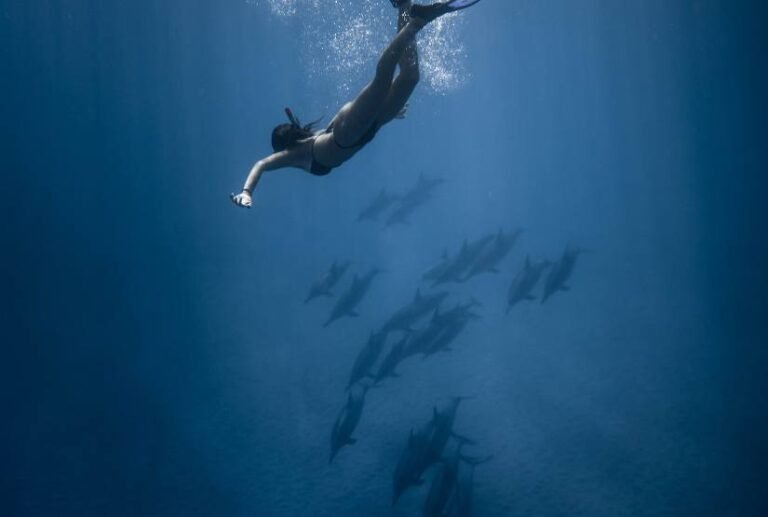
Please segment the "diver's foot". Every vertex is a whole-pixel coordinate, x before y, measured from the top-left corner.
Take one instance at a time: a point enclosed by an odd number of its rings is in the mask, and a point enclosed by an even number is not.
[[[451,1],[439,2],[428,5],[420,5],[418,4],[412,5],[409,11],[411,18],[418,20],[426,25],[443,15],[469,7],[481,0],[449,0]]]

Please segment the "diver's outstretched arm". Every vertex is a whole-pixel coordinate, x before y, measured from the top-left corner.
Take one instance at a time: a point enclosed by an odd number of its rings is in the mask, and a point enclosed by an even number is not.
[[[230,198],[236,205],[247,208],[252,207],[252,193],[262,174],[266,171],[289,167],[296,166],[295,153],[285,150],[273,154],[263,159],[256,162],[251,169],[245,182],[242,192],[239,195],[231,194]]]

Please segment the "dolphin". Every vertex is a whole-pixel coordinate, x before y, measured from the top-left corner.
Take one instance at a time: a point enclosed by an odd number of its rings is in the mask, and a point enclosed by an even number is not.
[[[447,250],[444,250],[440,260],[441,261],[428,269],[422,276],[422,280],[428,281],[432,280],[433,281],[440,277],[444,270],[449,266],[451,261]]]
[[[392,505],[394,506],[401,495],[408,487],[414,485],[418,486],[424,483],[422,476],[425,471],[432,463],[429,456],[429,437],[431,433],[431,423],[425,427],[415,432],[411,429],[407,444],[400,457],[393,476],[393,490]]]
[[[444,181],[442,178],[428,178],[421,174],[418,179],[416,184],[400,198],[398,208],[390,215],[386,222],[387,227],[397,224],[408,224],[410,215],[418,208],[431,199],[432,191]]]
[[[500,230],[493,241],[492,245],[484,248],[482,253],[478,256],[468,272],[462,280],[465,281],[478,274],[485,272],[498,273],[497,266],[508,254],[514,246],[523,230],[519,229],[508,235]]]
[[[355,317],[359,315],[355,310],[358,305],[369,289],[373,278],[382,271],[376,268],[372,268],[368,273],[361,277],[356,274],[354,277],[351,285],[345,293],[341,295],[333,309],[331,314],[323,326],[326,327],[336,320],[344,316],[350,316]]]
[[[562,255],[552,266],[545,280],[544,290],[541,302],[542,304],[555,293],[559,291],[567,291],[571,288],[565,283],[570,279],[579,254],[585,252],[579,248],[567,246]]]
[[[332,462],[335,456],[344,445],[353,445],[357,440],[351,437],[360,420],[365,402],[365,395],[369,386],[364,386],[355,393],[349,393],[346,404],[340,412],[334,424],[331,435],[331,450],[328,463]]]
[[[348,390],[353,384],[369,375],[371,369],[378,359],[381,353],[382,348],[386,341],[388,335],[387,331],[382,330],[377,332],[371,332],[367,343],[359,353],[353,365],[347,387]]]
[[[447,345],[461,332],[470,320],[480,317],[469,310],[479,303],[474,300],[466,305],[459,304],[455,307],[441,314],[438,306],[426,327],[411,333],[406,356],[422,354],[423,358],[439,351],[446,349]]]
[[[444,449],[449,439],[453,438],[457,440],[461,443],[466,443],[473,444],[473,441],[454,432],[453,427],[460,402],[467,397],[453,397],[450,404],[440,412],[436,407],[433,410],[433,417],[431,427],[432,431],[429,437],[429,457],[432,462],[440,460]]]
[[[460,443],[456,448],[455,452],[450,459],[444,460],[439,463],[432,479],[428,494],[423,505],[422,512],[425,517],[444,517],[448,504],[451,500],[455,490],[462,458],[461,450],[465,443]]]
[[[458,474],[454,487],[454,491],[448,508],[448,512],[445,515],[449,517],[471,517],[472,513],[472,502],[474,478],[475,467],[492,459],[492,455],[481,459],[469,458],[462,456]]]
[[[386,357],[383,360],[375,376],[372,376],[376,385],[388,377],[396,377],[400,376],[394,371],[402,360],[406,357],[405,353],[405,349],[408,338],[406,335],[397,343],[393,345]]]
[[[352,261],[346,261],[339,264],[335,260],[330,268],[322,277],[312,284],[309,293],[304,301],[305,304],[319,296],[333,296],[331,289],[335,286],[345,273]]]
[[[385,211],[396,201],[401,197],[397,195],[388,193],[383,187],[376,197],[361,211],[356,220],[358,222],[366,220],[376,221],[379,215],[380,215]]]
[[[385,222],[385,227],[393,226],[398,224],[407,225],[410,223],[410,217],[420,205],[414,204],[406,204],[401,202],[400,206],[392,212]]]
[[[407,445],[402,454],[395,471],[393,482],[393,506],[402,493],[410,486],[423,484],[422,475],[432,464],[442,460],[442,452],[449,438],[453,437],[461,443],[473,444],[472,440],[459,436],[453,432],[453,424],[459,404],[464,397],[454,397],[450,405],[443,411],[434,410],[432,419],[417,432],[411,431]]]
[[[479,318],[479,316],[470,310],[473,304],[460,305],[446,312],[442,317],[443,321],[440,331],[428,345],[421,350],[423,359],[435,353],[442,351],[447,351],[450,344],[464,329],[471,320]]]
[[[437,308],[448,294],[447,292],[440,292],[429,294],[422,294],[418,288],[412,302],[399,310],[388,319],[383,328],[388,331],[399,330],[406,331],[410,331],[412,325]]]
[[[550,261],[543,261],[532,263],[529,257],[526,257],[525,263],[523,268],[514,278],[508,292],[506,314],[508,314],[513,306],[522,301],[531,301],[536,299],[531,293],[533,289],[538,282],[544,271],[550,265]]]
[[[461,282],[466,271],[474,262],[490,241],[494,240],[494,235],[492,234],[480,238],[475,241],[471,242],[464,241],[460,250],[438,276],[433,280],[432,287],[440,284],[450,282]]]
[[[407,356],[412,356],[420,353],[424,353],[431,348],[432,344],[439,336],[443,332],[447,318],[440,314],[439,308],[436,308],[430,320],[426,326],[411,334],[405,354]]]
[[[418,178],[416,184],[403,195],[402,200],[402,204],[419,206],[430,199],[433,191],[445,181],[443,178],[430,178],[421,173]]]

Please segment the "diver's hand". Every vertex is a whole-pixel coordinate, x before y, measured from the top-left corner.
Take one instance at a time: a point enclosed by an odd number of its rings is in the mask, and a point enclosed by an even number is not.
[[[251,208],[252,204],[252,199],[250,194],[246,191],[242,191],[241,193],[235,195],[234,193],[230,194],[230,198],[232,202],[238,206],[246,208]]]

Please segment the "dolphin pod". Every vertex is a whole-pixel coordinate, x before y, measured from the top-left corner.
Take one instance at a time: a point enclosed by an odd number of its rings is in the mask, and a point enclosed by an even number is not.
[[[370,387],[378,387],[386,380],[399,377],[398,368],[409,357],[419,356],[424,359],[441,352],[452,350],[452,345],[472,321],[481,319],[475,308],[483,306],[472,297],[449,305],[445,301],[457,295],[446,290],[437,291],[421,287],[375,330],[371,331],[366,342],[357,352],[346,383],[346,401],[337,415],[331,430],[329,462],[333,462],[343,448],[356,443],[355,431],[360,423]],[[408,488],[424,485],[427,478],[430,482],[421,507],[424,516],[466,517],[471,515],[475,467],[491,458],[479,459],[465,454],[466,448],[475,446],[474,441],[457,433],[454,428],[462,397],[454,397],[442,408],[434,407],[431,419],[420,428],[412,428],[393,472],[391,504],[395,505]],[[460,248],[451,255],[445,249],[439,261],[422,274],[421,278],[433,287],[443,284],[468,285],[469,280],[484,273],[500,274],[504,262],[516,246],[523,230],[499,231],[464,240]],[[585,250],[569,244],[555,262],[527,257],[511,279],[505,298],[507,315],[520,302],[536,300],[535,289],[542,283],[541,304],[558,291],[567,291],[578,258]],[[399,198],[382,190],[357,219],[376,219],[390,206],[398,203],[387,222],[404,216],[427,200],[441,180],[427,180],[421,176],[416,187]],[[355,274],[349,287],[338,296],[324,327],[343,317],[358,317],[357,308],[369,291],[375,277],[382,271],[374,267],[364,274]],[[317,297],[333,297],[333,288],[338,285],[351,263],[334,261],[329,270],[311,286],[305,303]]]

